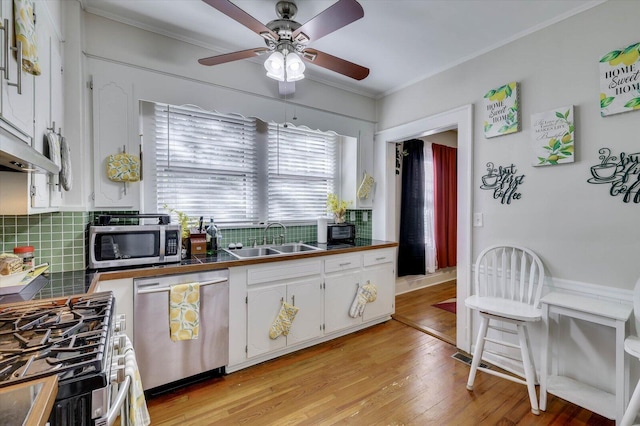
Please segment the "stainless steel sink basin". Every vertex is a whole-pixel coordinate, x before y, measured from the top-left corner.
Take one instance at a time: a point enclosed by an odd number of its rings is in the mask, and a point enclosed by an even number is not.
[[[320,250],[320,248],[300,243],[291,243],[282,245],[265,247],[245,248],[232,250],[224,249],[226,252],[239,259],[262,257],[278,255],[283,255],[303,252]]]
[[[282,253],[269,247],[259,247],[257,248],[245,248],[241,249],[229,250],[225,249],[226,252],[240,259],[247,258],[251,258],[267,256],[277,255]]]
[[[271,248],[278,251],[282,253],[295,253],[309,251],[319,250],[319,248],[312,246],[304,244],[298,243],[294,243],[292,244],[288,244],[276,246],[272,246]]]

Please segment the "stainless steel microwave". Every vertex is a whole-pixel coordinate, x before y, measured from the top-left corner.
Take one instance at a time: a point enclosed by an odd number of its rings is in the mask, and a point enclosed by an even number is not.
[[[356,229],[354,224],[344,223],[337,224],[329,224],[327,227],[327,240],[328,244],[354,244],[356,236]]]
[[[135,225],[123,224],[114,225],[100,217],[101,224],[92,225],[88,226],[87,247],[87,268],[92,269],[98,269],[173,263],[181,261],[181,226],[176,224],[170,224],[163,214],[158,224],[139,224]],[[122,218],[136,218],[161,217],[157,215],[115,215]],[[107,217],[112,218],[113,214]]]

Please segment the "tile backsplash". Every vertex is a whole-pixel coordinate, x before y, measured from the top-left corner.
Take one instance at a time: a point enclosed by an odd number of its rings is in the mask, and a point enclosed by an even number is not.
[[[31,245],[35,247],[35,264],[49,263],[51,272],[64,272],[85,269],[85,230],[88,223],[98,213],[94,212],[55,212],[26,216],[0,216],[0,252],[12,252],[15,246]],[[253,228],[222,228],[222,243],[225,248],[228,244],[241,242],[244,246],[250,246],[253,238],[257,238],[260,245],[264,227]],[[360,238],[371,238],[372,232],[372,210],[348,210],[346,216],[348,222],[356,224],[356,235]],[[287,226],[287,242],[310,242],[316,240],[317,229],[315,225]],[[273,235],[279,236],[283,231],[278,227],[273,225],[269,230],[267,236],[270,242]],[[355,215],[355,221],[350,219],[352,211]],[[367,221],[363,220],[366,214]]]
[[[84,233],[89,216],[88,212],[57,212],[25,216],[0,216],[0,252],[12,252],[15,246],[31,245],[35,247],[35,264],[49,263],[51,272],[59,272],[85,269],[84,253],[85,249],[85,242]]]

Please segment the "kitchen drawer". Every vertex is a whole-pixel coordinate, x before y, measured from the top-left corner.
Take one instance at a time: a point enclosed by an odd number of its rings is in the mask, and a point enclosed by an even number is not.
[[[338,255],[326,258],[325,263],[325,273],[337,272],[356,268],[360,268],[362,263],[362,257],[359,253],[357,254],[352,254]]]
[[[279,262],[265,266],[252,267],[247,272],[247,284],[252,285],[276,281],[280,282],[284,280],[322,274],[321,260],[313,260],[309,261],[299,260]]]
[[[382,250],[378,250],[364,254],[364,267],[391,262],[394,262],[395,258],[395,249],[384,249]]]

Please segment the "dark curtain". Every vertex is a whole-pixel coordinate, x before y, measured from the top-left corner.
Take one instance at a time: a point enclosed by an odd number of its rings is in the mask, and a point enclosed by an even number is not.
[[[443,268],[456,266],[457,240],[457,148],[433,144],[434,184],[434,214],[436,255],[438,268]]]
[[[399,246],[398,253],[398,276],[413,275],[426,275],[425,258],[425,234],[424,215],[425,193],[424,142],[417,139],[405,141],[403,148],[407,155],[403,157],[402,170],[402,178],[400,224]]]

